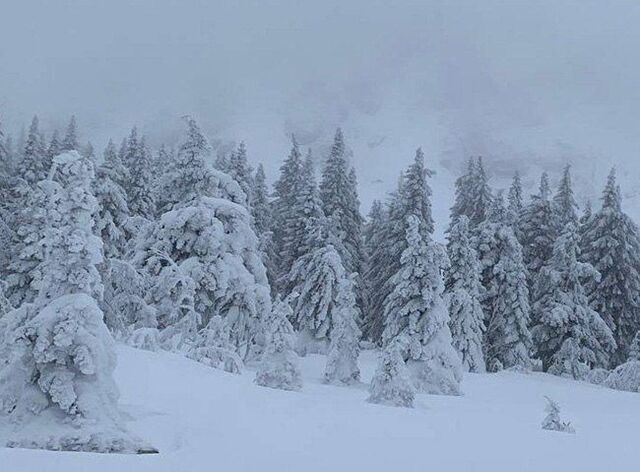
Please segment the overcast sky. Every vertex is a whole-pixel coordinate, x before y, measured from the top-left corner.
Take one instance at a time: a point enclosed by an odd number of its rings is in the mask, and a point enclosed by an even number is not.
[[[632,203],[636,192],[640,150],[640,27],[640,1],[386,1],[364,0],[282,1],[96,0],[92,1],[0,0],[0,116],[13,132],[36,112],[49,132],[75,112],[84,135],[101,148],[108,136],[118,139],[135,123],[156,143],[177,139],[180,115],[194,114],[213,139],[246,140],[253,161],[265,161],[272,176],[288,150],[287,137],[291,132],[321,155],[336,126],[343,126],[359,173],[364,204],[388,191],[419,144],[440,174],[440,185],[451,180],[450,172],[471,155],[485,155],[495,182],[499,185],[518,167],[532,183],[542,167],[553,172],[572,161],[583,196],[600,190],[603,176],[612,163],[622,168],[623,189]],[[446,209],[451,202],[443,197],[435,205]]]

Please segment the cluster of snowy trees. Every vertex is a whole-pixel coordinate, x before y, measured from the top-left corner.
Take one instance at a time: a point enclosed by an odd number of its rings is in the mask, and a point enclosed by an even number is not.
[[[597,213],[587,206],[580,218],[573,192],[569,165],[564,168],[555,193],[551,190],[547,173],[542,175],[538,192],[525,202],[519,174],[515,175],[505,203],[502,192],[490,189],[482,159],[470,159],[466,172],[456,181],[456,196],[448,232],[448,248],[450,264],[446,271],[446,282],[454,345],[460,354],[466,369],[477,372],[507,368],[528,368],[537,360],[543,371],[585,380],[593,369],[607,369],[624,363],[630,357],[630,346],[640,327],[640,237],[637,226],[622,210],[620,189],[616,182],[615,169],[610,172]]]
[[[326,353],[325,382],[346,385],[360,381],[358,357],[363,340],[382,349],[379,364],[370,386],[370,402],[411,407],[416,393],[459,395],[462,372],[531,367],[538,360],[545,371],[584,379],[592,370],[619,366],[639,348],[632,343],[640,325],[640,242],[635,224],[622,212],[620,191],[611,173],[599,211],[578,217],[568,166],[553,197],[545,174],[538,193],[525,203],[519,176],[515,176],[505,204],[502,194],[490,188],[482,160],[472,159],[458,181],[446,246],[434,241],[429,170],[420,148],[386,202],[374,202],[367,220],[360,213],[356,174],[341,129],[337,130],[329,156],[320,156],[323,168],[316,170],[310,150],[305,156],[294,137],[271,192],[263,166],[251,167],[245,144],[216,153],[194,119],[185,116],[186,133],[178,147],[152,150],[135,127],[118,147],[110,141],[99,158],[90,143],[80,147],[75,119],[71,120],[62,140],[55,131],[46,143],[37,118],[16,145],[0,131],[0,278],[0,408],[16,424],[15,446],[130,453],[153,450],[127,431],[117,409],[117,391],[112,378],[115,362],[114,339],[143,349],[175,351],[210,366],[236,374],[253,363],[258,385],[296,391],[302,386],[298,355]],[[41,426],[43,421],[63,426],[54,429]]]

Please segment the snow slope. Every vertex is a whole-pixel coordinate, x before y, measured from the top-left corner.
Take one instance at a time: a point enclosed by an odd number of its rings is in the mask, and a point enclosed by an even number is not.
[[[638,433],[640,429],[640,396],[537,373],[468,374],[463,381],[464,397],[417,396],[414,410],[367,404],[366,385],[339,388],[321,383],[324,357],[312,355],[302,360],[304,383],[302,392],[285,392],[254,386],[252,371],[239,376],[221,372],[173,354],[153,353],[120,346],[116,380],[121,387],[121,406],[131,417],[130,428],[161,450],[159,455],[134,456],[52,452],[0,448],[0,471],[5,472],[72,472],[133,471],[137,472],[262,471],[426,471],[573,471],[632,470],[637,465]],[[574,435],[544,431],[539,427],[544,416],[545,394],[561,403],[563,419],[571,421],[578,432]],[[363,352],[360,361],[365,382],[369,380],[375,367],[375,352]],[[0,441],[6,434],[6,425],[0,425]]]

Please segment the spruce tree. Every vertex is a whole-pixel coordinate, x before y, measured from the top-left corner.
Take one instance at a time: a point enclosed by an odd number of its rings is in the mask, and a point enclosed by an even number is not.
[[[294,262],[302,254],[299,248],[301,242],[300,238],[305,226],[305,216],[297,213],[297,203],[302,187],[302,173],[303,161],[297,141],[292,136],[292,147],[289,155],[280,168],[280,176],[274,185],[274,199],[272,203],[274,225],[273,230],[273,239],[277,261],[277,285],[278,291],[282,291],[282,285],[286,280]]]
[[[58,130],[57,129],[53,131],[47,150],[47,155],[49,160],[52,161],[55,156],[63,152],[62,143],[60,142]]]
[[[473,184],[476,173],[476,161],[472,158],[470,158],[467,163],[466,171],[455,180],[455,198],[453,206],[451,208],[451,224],[454,224],[460,216],[465,216],[470,219],[473,214],[473,191],[472,193]]]
[[[507,208],[506,210],[507,220],[513,227],[519,240],[522,240],[522,235],[519,227],[524,207],[524,201],[522,185],[520,175],[518,171],[516,171],[513,177],[512,183],[509,189],[507,199]]]
[[[446,255],[444,249],[431,241],[421,233],[421,221],[417,215],[412,215],[407,218],[406,247],[400,259],[400,268],[390,281],[393,289],[385,301],[385,329],[382,336],[384,344],[388,346],[398,337],[406,337],[408,341],[406,350],[403,354],[413,375],[414,382],[418,390],[427,393],[459,395],[462,372],[460,359],[453,347],[449,327],[449,317],[442,295],[444,287],[441,272],[446,263]]]
[[[467,217],[462,215],[449,231],[447,249],[449,264],[445,273],[445,291],[448,303],[453,346],[460,356],[464,370],[472,372],[482,372],[486,370],[482,346],[484,328],[484,316],[480,300],[482,288],[480,264],[476,252],[473,247]]]
[[[347,160],[345,143],[342,131],[338,128],[336,132],[332,149],[323,169],[322,178],[319,188],[323,212],[334,224],[333,231],[341,243],[343,250],[339,250],[344,266],[349,273],[360,273],[362,256],[362,225],[363,221],[359,208],[359,202],[357,192],[357,181],[354,169],[349,167]]]
[[[578,206],[573,193],[571,177],[571,165],[566,165],[563,171],[563,174],[556,193],[553,198],[553,207],[555,214],[557,232],[562,231],[568,223],[577,226],[578,222],[578,213],[577,215]]]
[[[602,207],[584,225],[581,241],[582,259],[592,265],[601,275],[600,281],[590,280],[586,286],[591,306],[602,317],[614,334],[617,350],[612,359],[614,366],[625,361],[628,356],[629,345],[640,327],[640,238],[637,226],[622,209],[620,188],[616,182],[615,168],[609,174],[602,198]]]
[[[568,374],[578,379],[584,379],[589,370],[597,367],[604,368],[608,366],[609,356],[615,348],[615,342],[611,331],[598,313],[591,309],[581,281],[587,278],[598,278],[595,270],[590,264],[579,262],[578,234],[574,224],[568,223],[555,243],[552,256],[542,269],[535,285],[532,310],[537,324],[531,329],[536,350],[542,361],[544,370],[559,375]]]
[[[337,383],[346,385],[358,382],[360,378],[360,371],[358,365],[360,330],[357,324],[358,312],[353,287],[353,281],[351,277],[342,277],[337,288],[336,307],[332,314],[332,327],[330,333],[330,342],[324,376],[324,380],[329,383]]]
[[[150,276],[156,287],[151,287],[150,293],[164,293],[171,297],[171,291],[157,285],[168,287],[177,282],[186,290],[189,282],[181,282],[180,278],[192,278],[194,290],[193,310],[189,311],[189,320],[180,315],[173,318],[169,326],[159,323],[161,341],[164,328],[177,326],[182,328],[181,338],[190,342],[181,342],[175,348],[183,351],[187,344],[202,347],[192,328],[193,312],[202,320],[196,324],[198,329],[206,328],[213,316],[221,316],[226,324],[230,334],[230,342],[243,360],[255,358],[264,347],[264,321],[271,308],[266,272],[260,257],[257,238],[251,226],[251,218],[245,206],[245,196],[237,183],[227,175],[211,168],[209,162],[211,148],[194,119],[187,118],[187,136],[178,153],[175,168],[165,177],[163,213],[157,221],[140,234],[136,242],[136,264]],[[177,268],[172,273],[165,270],[169,259]],[[155,304],[161,303],[161,297],[155,297]],[[169,299],[163,296],[162,303]]]
[[[371,207],[366,223],[363,228],[364,259],[362,280],[365,296],[363,307],[363,314],[362,325],[364,338],[375,343],[379,343],[384,327],[384,321],[382,317],[382,311],[380,308],[379,294],[380,286],[384,283],[381,279],[381,266],[379,256],[383,250],[382,247],[384,243],[383,235],[386,222],[386,212],[382,203],[378,200],[374,200]]]
[[[47,154],[44,148],[39,129],[39,121],[37,116],[34,116],[29,128],[22,155],[22,159],[19,165],[19,174],[26,183],[32,185],[45,178],[50,167]]]
[[[528,273],[529,289],[533,288],[538,273],[551,256],[554,241],[557,235],[557,229],[554,216],[554,207],[551,200],[549,183],[547,174],[543,173],[541,177],[539,193],[532,196],[531,201],[524,211],[519,228],[522,239],[521,243],[525,262]]]
[[[273,223],[273,213],[263,165],[259,164],[254,176],[254,180],[253,199],[251,209],[254,227],[260,242],[260,249],[265,267],[267,270],[267,276],[274,295],[277,274],[275,248],[274,244],[272,227]]]
[[[127,171],[120,160],[112,141],[110,140],[103,154],[103,162],[97,169],[94,184],[94,192],[98,202],[99,210],[96,216],[96,231],[102,239],[104,246],[104,254],[107,259],[114,257],[118,258],[123,256],[126,243],[128,239],[126,229],[130,214],[127,202],[127,195],[122,185],[127,179]]]
[[[2,319],[3,351],[9,342],[14,353],[0,371],[0,397],[5,408],[21,427],[9,441],[8,446],[74,451],[105,452],[157,452],[126,431],[117,403],[118,393],[112,377],[116,361],[114,343],[103,321],[103,314],[97,304],[103,290],[96,266],[102,259],[100,239],[92,234],[93,216],[97,209],[97,203],[91,192],[92,164],[73,151],[55,157],[51,178],[43,184],[49,194],[57,195],[49,203],[50,217],[42,244],[47,249],[41,267],[41,283],[34,304],[25,304]],[[57,423],[52,430],[51,422]]]
[[[278,299],[274,305],[273,311],[268,322],[268,337],[266,349],[262,356],[261,363],[255,377],[255,383],[260,386],[293,391],[300,390],[302,386],[302,379],[297,357],[293,349],[294,345],[294,332],[289,320],[292,315],[292,311],[287,300]]]
[[[415,396],[415,389],[413,380],[404,360],[404,354],[407,350],[408,336],[404,334],[397,337],[386,346],[380,357],[377,368],[371,382],[369,389],[370,395],[367,400],[370,403],[409,408],[413,407],[413,403]]]
[[[125,188],[128,198],[128,205],[132,216],[137,216],[147,220],[153,220],[156,210],[151,154],[149,149],[146,144],[144,137],[138,138],[136,129],[134,127],[129,138],[124,163],[128,167],[129,179]]]
[[[244,142],[242,141],[231,155],[225,172],[227,172],[240,186],[247,198],[247,204],[250,208],[252,206],[254,185],[253,176],[253,170],[248,162],[247,155],[247,150]]]
[[[502,225],[497,227],[495,235],[495,261],[487,288],[490,295],[487,312],[488,318],[488,324],[485,339],[485,348],[487,368],[492,371],[513,367],[524,368],[529,368],[531,364],[530,353],[532,346],[531,335],[528,327],[530,318],[529,294],[526,277],[527,273],[522,254],[522,248],[515,235],[512,228],[507,225]]]
[[[75,115],[73,115],[70,120],[66,129],[66,132],[61,144],[61,151],[79,150],[80,148],[78,140],[77,131],[77,125]]]

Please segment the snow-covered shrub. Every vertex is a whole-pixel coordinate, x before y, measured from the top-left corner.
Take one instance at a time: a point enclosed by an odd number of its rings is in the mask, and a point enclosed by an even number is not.
[[[560,407],[555,401],[548,397],[545,397],[547,402],[545,409],[546,415],[542,423],[542,429],[570,433],[576,433],[570,422],[565,422],[561,421],[559,413],[560,413]]]
[[[360,381],[360,371],[358,365],[360,331],[356,322],[357,310],[353,284],[351,278],[344,278],[339,283],[336,304],[332,317],[332,329],[330,335],[330,343],[324,375],[325,382],[349,384]]]
[[[588,372],[585,380],[593,384],[600,385],[604,385],[605,382],[611,371],[601,368],[596,368]]]
[[[405,407],[413,407],[413,403],[415,395],[415,390],[412,378],[405,364],[402,353],[405,349],[402,345],[409,340],[399,337],[389,343],[380,356],[379,363],[369,388],[370,395],[367,400],[368,402],[392,406]]]
[[[293,349],[293,329],[288,319],[293,314],[288,300],[278,300],[274,305],[273,312],[268,322],[269,330],[266,348],[263,354],[262,359],[255,378],[255,383],[261,386],[286,390],[300,390],[302,386],[302,380],[297,356]]]
[[[208,326],[197,333],[196,340],[186,355],[192,359],[211,367],[221,369],[227,372],[238,374],[242,372],[243,367],[243,363],[241,359],[237,354],[234,347],[230,342],[229,328],[221,316],[213,316],[209,322]]]
[[[625,363],[620,365],[611,372],[605,381],[604,385],[613,389],[634,392],[640,392],[640,361],[630,360]]]

